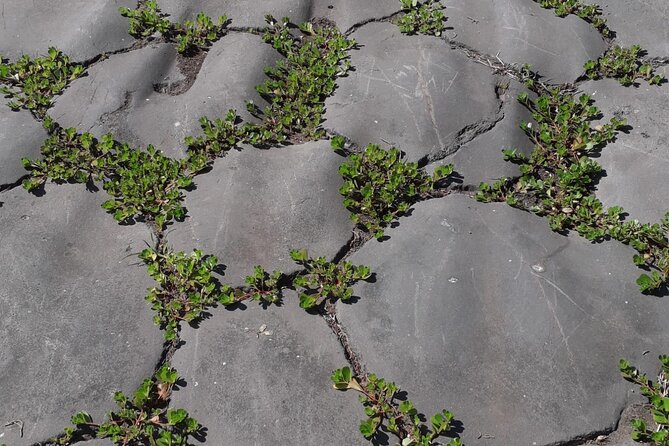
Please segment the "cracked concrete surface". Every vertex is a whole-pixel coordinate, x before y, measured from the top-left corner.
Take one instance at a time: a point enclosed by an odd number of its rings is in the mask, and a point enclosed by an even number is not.
[[[574,234],[566,236],[551,232],[545,220],[502,204],[482,204],[460,193],[416,204],[382,242],[358,238],[339,194],[341,157],[330,149],[328,140],[268,149],[242,147],[217,160],[211,170],[195,178],[196,188],[186,194],[187,219],[168,228],[165,240],[179,250],[202,249],[226,266],[222,280],[237,286],[256,264],[290,273],[298,269],[287,254],[291,248],[371,266],[376,280],[355,285],[356,300],[327,307],[327,315],[308,314],[297,307],[297,295],[287,290],[281,306],[264,309],[252,301],[233,309],[216,308],[198,327],[185,327],[172,361],[184,380],[172,397],[172,406],[186,408],[206,429],[206,435],[192,443],[216,445],[364,445],[357,426],[365,415],[354,394],[332,391],[328,374],[345,364],[394,380],[427,418],[444,407],[454,412],[466,446],[630,445],[628,422],[642,400],[619,375],[616,361],[623,356],[652,375],[669,344],[668,301],[639,294],[631,248],[612,242],[592,244]],[[0,340],[0,444],[27,446],[59,434],[73,413],[85,409],[98,419],[113,406],[113,390],[132,391],[159,363],[164,346],[143,295],[152,282],[134,255],[153,239],[145,225],[120,226],[99,207],[106,194],[87,191],[83,185],[47,185],[45,196],[33,196],[18,187],[22,157],[37,157],[45,132],[28,111],[12,112],[0,108]],[[514,99],[525,88],[511,76],[476,62],[463,47],[515,64],[529,63],[550,83],[573,83],[582,74],[584,61],[602,54],[608,43],[587,23],[573,16],[562,19],[530,0],[445,0],[448,30],[443,38],[402,35],[389,18],[400,10],[396,0],[157,1],[174,20],[192,19],[197,12],[229,16],[237,29],[262,26],[267,12],[297,22],[325,16],[361,44],[351,52],[352,72],[338,80],[336,93],[327,99],[323,125],[361,147],[371,143],[397,147],[429,170],[452,162],[466,186],[518,174],[517,166],[504,162],[500,150],[511,147],[528,154],[533,148],[518,125],[530,116]],[[232,32],[221,39],[186,73],[173,45],[156,41],[136,45],[116,8],[135,5],[135,1],[73,2],[57,6],[43,0],[9,1],[0,5],[0,54],[13,60],[24,53],[37,56],[53,44],[76,60],[92,62],[86,73],[57,98],[49,113],[59,124],[100,135],[107,132],[134,146],[154,145],[170,156],[183,156],[185,135],[200,136],[199,117],[220,118],[232,107],[248,121],[244,100],[264,104],[253,88],[264,80],[263,68],[280,59],[276,51],[251,32]],[[669,154],[668,133],[669,85],[625,88],[612,79],[579,83],[605,115],[626,117],[632,129],[604,148],[599,161],[607,172],[598,185],[598,195],[606,205],[622,205],[634,219],[656,221],[669,207],[664,173]],[[618,44],[641,43],[651,58],[669,58],[668,11],[662,0],[640,0],[626,5],[600,0]],[[87,446],[111,445],[107,439],[78,442]],[[3,426],[14,419],[24,422],[23,436],[14,426]]]

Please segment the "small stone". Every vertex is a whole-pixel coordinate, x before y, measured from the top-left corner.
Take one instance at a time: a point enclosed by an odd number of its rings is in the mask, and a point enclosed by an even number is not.
[[[544,267],[538,264],[532,265],[532,269],[537,272],[543,272],[545,271]]]
[[[459,279],[455,277],[451,277],[448,281],[451,283],[455,283],[458,282]]]

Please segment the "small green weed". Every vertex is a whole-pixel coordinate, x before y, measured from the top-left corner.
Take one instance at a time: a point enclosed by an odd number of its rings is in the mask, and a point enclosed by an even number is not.
[[[144,151],[129,149],[126,145],[122,145],[126,150],[117,153],[114,161],[118,167],[112,171],[104,183],[103,189],[114,198],[103,202],[102,207],[112,213],[116,221],[125,222],[140,217],[155,224],[158,229],[162,230],[169,221],[185,219],[186,211],[183,205],[183,195],[181,190],[191,187],[193,183],[191,175],[184,171],[182,162],[165,156],[151,145]]]
[[[410,35],[415,34],[420,34],[440,36],[444,30],[444,23],[446,19],[443,12],[444,6],[437,0],[426,0],[422,2],[415,0],[400,0],[403,13],[396,22],[402,32]]]
[[[162,14],[158,8],[156,0],[145,0],[138,9],[132,9],[125,7],[120,7],[119,11],[122,16],[129,19],[129,28],[128,33],[135,38],[143,38],[148,37],[156,33],[165,34],[169,34],[172,29],[172,23],[167,19],[165,14]]]
[[[635,367],[631,366],[629,362],[623,359],[620,360],[619,368],[624,378],[640,386],[641,393],[648,398],[654,420],[657,425],[656,429],[648,429],[645,422],[640,419],[633,419],[631,422],[633,429],[631,436],[634,441],[642,443],[650,443],[651,446],[669,446],[669,355],[660,355],[659,359],[661,363],[661,370],[655,382],[650,381],[645,374],[641,374]]]
[[[299,28],[303,35],[300,39],[295,37],[290,32],[289,27],[293,26],[286,17],[280,22],[270,16],[266,16],[268,26],[263,35],[263,40],[270,44],[286,58],[265,69],[268,79],[255,89],[270,104],[262,110],[252,102],[246,103],[250,113],[262,120],[262,125],[247,125],[248,142],[255,145],[317,139],[324,136],[324,131],[320,126],[324,109],[324,100],[333,93],[336,87],[336,78],[347,74],[350,67],[348,59],[348,51],[356,46],[356,41],[343,36],[334,26],[326,25],[316,26],[309,22],[301,24]]]
[[[337,299],[347,301],[352,297],[353,291],[351,285],[358,281],[368,279],[371,275],[370,270],[366,265],[355,266],[348,262],[333,263],[327,261],[324,257],[310,258],[306,250],[291,250],[290,255],[293,260],[305,268],[305,272],[295,277],[293,281],[293,287],[304,289],[300,294],[300,308],[308,309],[321,304],[326,298]]]
[[[177,337],[181,321],[192,322],[199,320],[207,308],[217,304],[228,302],[233,291],[228,285],[219,286],[213,278],[212,273],[219,262],[215,256],[204,256],[201,251],[195,250],[189,255],[181,251],[176,252],[162,244],[158,249],[146,248],[139,254],[139,258],[146,264],[149,275],[157,282],[159,286],[149,289],[146,299],[157,313],[154,317],[154,322],[163,329],[166,340],[173,340]]]
[[[23,55],[18,61],[11,63],[0,59],[0,84],[5,84],[0,88],[0,92],[11,100],[6,104],[13,110],[24,108],[31,110],[39,117],[44,117],[46,111],[52,104],[53,97],[59,94],[74,80],[84,73],[84,66],[77,64],[72,64],[68,56],[55,48],[50,47],[47,56],[32,59],[27,55]]]
[[[187,54],[195,52],[199,49],[207,48],[226,34],[229,21],[226,16],[219,16],[217,25],[213,23],[212,19],[205,14],[200,12],[197,16],[195,21],[186,21],[181,25],[177,24],[172,32],[176,35],[177,51],[183,54]]]
[[[636,79],[643,79],[652,85],[659,85],[664,79],[663,75],[655,74],[651,65],[644,62],[641,56],[644,52],[639,45],[635,45],[629,48],[625,48],[615,45],[608,50],[600,57],[596,60],[590,60],[585,63],[584,67],[586,76],[591,79],[610,78],[615,78],[624,86],[629,86],[633,84]]]
[[[54,440],[60,445],[69,445],[84,433],[99,438],[108,438],[117,446],[131,446],[149,444],[155,446],[186,446],[189,437],[198,431],[200,426],[196,420],[190,417],[186,410],[168,408],[168,402],[172,389],[178,378],[177,371],[164,364],[156,373],[154,377],[146,379],[130,398],[121,392],[115,392],[114,399],[120,410],[108,413],[107,420],[100,424],[94,423],[92,418],[87,412],[80,412],[72,416],[71,421],[75,427],[65,428],[64,435]]]
[[[99,140],[89,133],[80,134],[73,128],[63,129],[46,116],[43,124],[50,134],[41,148],[43,159],[39,160],[22,159],[22,163],[30,173],[30,177],[23,182],[23,187],[30,191],[38,188],[49,179],[58,182],[85,183],[89,181],[103,181],[103,187],[113,199],[105,201],[102,207],[111,212],[118,221],[126,222],[139,218],[154,223],[159,230],[163,229],[168,222],[174,219],[181,220],[185,215],[182,190],[192,185],[192,176],[180,161],[169,158],[149,145],[146,151],[141,151],[115,141],[110,134],[103,135]]]
[[[453,438],[447,444],[435,442],[439,437],[447,434],[452,427],[453,414],[445,409],[431,417],[429,427],[421,423],[422,415],[418,413],[413,403],[409,400],[398,402],[394,400],[399,390],[395,383],[387,381],[372,374],[358,379],[354,377],[349,367],[333,370],[331,377],[334,389],[345,391],[351,389],[360,393],[360,400],[365,408],[366,419],[359,426],[360,431],[366,439],[372,440],[382,426],[384,430],[393,434],[400,440],[402,446],[436,446],[441,444],[447,446],[462,446],[460,438]]]
[[[205,117],[200,118],[200,125],[205,135],[197,138],[189,136],[185,138],[188,156],[186,164],[190,172],[198,172],[210,165],[215,159],[234,147],[245,138],[245,133],[243,129],[237,125],[239,118],[234,110],[229,110],[224,119],[217,119],[213,122]]]
[[[362,154],[352,154],[338,169],[345,182],[340,189],[340,193],[345,197],[344,204],[352,212],[351,219],[377,238],[384,236],[384,228],[408,210],[418,200],[427,196],[441,182],[449,177],[453,172],[453,165],[439,166],[431,177],[418,168],[417,163],[404,161],[401,152],[393,147],[387,151],[371,143]],[[334,138],[332,142],[335,149],[341,149],[341,140]]]
[[[146,0],[136,10],[125,7],[118,8],[120,13],[123,17],[129,18],[129,34],[136,38],[145,38],[159,32],[166,40],[177,43],[177,51],[182,54],[190,55],[209,47],[227,33],[227,28],[229,21],[226,16],[220,16],[216,25],[209,16],[201,12],[197,16],[195,21],[186,21],[182,24],[171,22],[166,14],[161,13],[155,0]]]
[[[591,5],[585,4],[578,0],[534,0],[544,8],[554,9],[557,16],[562,17],[572,14],[576,15],[589,23],[594,27],[605,37],[611,37],[611,30],[607,27],[605,19],[601,17],[602,13],[598,5]]]
[[[590,241],[601,241],[607,236],[636,248],[639,254],[634,256],[634,264],[652,271],[650,275],[642,274],[636,281],[643,293],[657,292],[669,279],[669,212],[660,224],[641,224],[636,221],[622,222],[623,208],[616,206],[606,209],[594,193],[594,185],[602,170],[600,165],[590,157],[615,138],[617,131],[627,123],[614,117],[609,123],[592,128],[589,123],[601,114],[586,94],[577,98],[554,89],[548,89],[533,102],[525,92],[517,99],[531,111],[536,124],[522,122],[521,127],[534,144],[534,149],[529,157],[512,150],[503,150],[505,159],[519,165],[521,176],[516,180],[503,179],[492,185],[482,183],[476,198],[482,202],[503,201],[512,206],[518,207],[548,218],[553,231],[575,230]]]

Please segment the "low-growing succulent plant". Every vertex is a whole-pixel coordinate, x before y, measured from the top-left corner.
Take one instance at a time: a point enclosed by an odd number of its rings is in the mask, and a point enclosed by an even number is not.
[[[209,47],[223,36],[227,31],[227,25],[229,22],[227,16],[220,16],[216,25],[211,18],[204,13],[200,12],[197,16],[195,21],[186,21],[181,25],[175,25],[173,32],[176,36],[177,50],[179,53],[186,54],[192,53],[199,49],[204,49]]]
[[[122,16],[129,19],[129,28],[128,33],[135,38],[141,38],[148,37],[156,33],[165,34],[169,33],[172,28],[172,23],[166,17],[166,15],[161,13],[157,5],[157,0],[146,0],[139,5],[138,9],[132,9],[125,7],[120,7],[119,11]]]
[[[195,137],[189,136],[185,138],[185,142],[188,156],[185,164],[190,172],[196,173],[210,165],[215,159],[234,147],[245,139],[245,134],[243,128],[237,125],[240,119],[234,110],[229,110],[224,119],[217,118],[214,122],[205,117],[200,118],[200,124],[205,136]]]
[[[641,373],[626,360],[622,359],[620,361],[619,368],[624,378],[638,385],[643,395],[648,398],[649,403],[652,416],[657,427],[651,428],[641,419],[635,419],[631,420],[632,430],[631,436],[634,441],[655,446],[669,446],[669,355],[661,355],[659,358],[661,364],[661,368],[657,380],[653,382],[647,378],[646,374]]]
[[[444,6],[437,0],[427,0],[423,1],[415,0],[400,0],[403,13],[396,22],[401,32],[411,35],[414,34],[421,34],[439,36],[444,32],[446,18],[443,12]]]
[[[290,23],[288,17],[278,21],[271,16],[266,16],[268,26],[263,35],[263,40],[271,45],[285,57],[274,66],[264,69],[268,79],[255,89],[270,104],[262,110],[252,102],[247,103],[248,111],[262,120],[261,125],[247,125],[247,141],[255,145],[265,145],[271,143],[281,143],[288,140],[318,139],[324,136],[324,131],[320,126],[324,109],[323,101],[335,91],[337,77],[344,76],[349,71],[348,51],[355,47],[356,41],[343,36],[335,27],[327,24],[317,25],[308,22],[298,26],[303,35],[299,38],[294,37],[289,30]]]
[[[585,20],[598,30],[604,37],[611,37],[611,31],[606,24],[606,19],[602,18],[602,13],[598,5],[592,5],[583,3],[579,0],[533,0],[545,8],[554,9],[556,15],[560,17],[565,17],[571,14],[575,15]]]
[[[423,416],[419,414],[411,400],[395,401],[399,389],[396,384],[378,377],[374,374],[369,374],[363,377],[355,377],[349,367],[344,367],[333,371],[331,378],[335,389],[345,391],[351,389],[360,393],[360,400],[365,408],[366,419],[359,425],[359,430],[366,439],[373,440],[377,432],[381,429],[394,435],[399,439],[402,446],[462,446],[460,438],[453,438],[447,443],[436,443],[437,439],[441,436],[448,435],[452,427],[453,414],[445,409],[430,418],[430,426],[424,425],[421,420]]]
[[[305,271],[293,279],[293,286],[303,290],[300,294],[300,307],[306,309],[312,308],[320,304],[327,299],[339,299],[347,302],[352,296],[354,291],[351,287],[355,282],[368,279],[371,275],[370,269],[364,265],[357,266],[345,261],[337,263],[328,262],[324,257],[310,258],[306,250],[291,250],[290,255],[293,260],[304,267]]]
[[[655,74],[652,65],[644,62],[641,56],[644,52],[639,45],[626,48],[614,45],[596,60],[590,60],[585,63],[584,67],[586,76],[591,79],[610,78],[615,78],[624,86],[632,85],[637,79],[643,79],[652,85],[658,85],[664,80],[664,76],[659,74]]]
[[[130,398],[122,392],[116,392],[113,397],[119,409],[108,414],[107,420],[102,423],[95,423],[88,412],[79,412],[72,416],[71,421],[75,427],[65,428],[63,435],[53,440],[60,445],[68,445],[83,438],[82,434],[96,438],[107,438],[116,445],[121,446],[147,445],[162,446],[185,446],[189,438],[201,428],[195,419],[191,418],[186,410],[169,408],[168,404],[172,389],[178,378],[177,372],[168,365],[164,365],[159,368],[154,377],[145,379]]]
[[[339,171],[344,180],[339,192],[345,197],[344,204],[351,212],[351,219],[377,238],[383,237],[385,227],[408,210],[412,204],[425,197],[441,182],[447,179],[453,172],[453,166],[449,164],[436,168],[432,177],[419,169],[417,163],[404,161],[401,152],[395,148],[385,150],[371,143],[362,154],[353,154],[339,167]],[[331,141],[335,149],[340,149],[341,139]]]
[[[39,117],[44,117],[46,111],[52,104],[53,97],[59,94],[74,80],[85,72],[83,65],[71,63],[69,57],[52,46],[48,51],[48,56],[32,58],[25,54],[13,64],[0,59],[0,92],[11,100],[6,104],[13,110],[24,108],[31,110]]]

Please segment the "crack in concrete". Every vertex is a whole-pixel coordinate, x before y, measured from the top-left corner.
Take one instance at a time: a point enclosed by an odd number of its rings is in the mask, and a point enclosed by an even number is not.
[[[0,184],[0,193],[11,190],[17,187],[21,186],[23,181],[29,178],[30,174],[25,174],[15,181],[10,183]]]
[[[394,18],[403,12],[401,9],[397,11],[382,17],[365,19],[360,22],[354,24],[347,29],[343,34],[346,36],[348,36],[364,26],[371,23],[375,23],[390,22]]]

